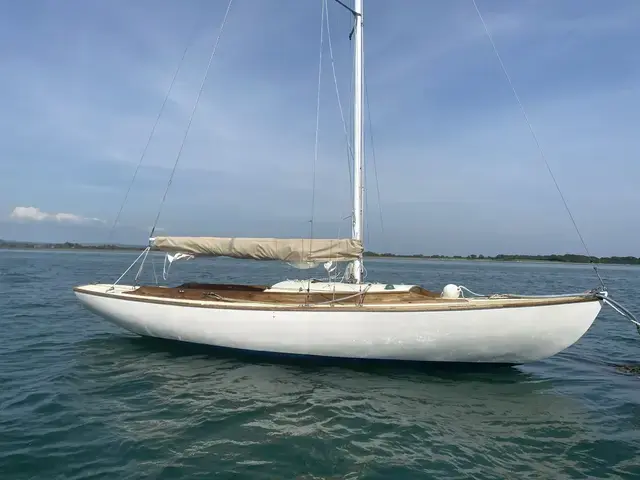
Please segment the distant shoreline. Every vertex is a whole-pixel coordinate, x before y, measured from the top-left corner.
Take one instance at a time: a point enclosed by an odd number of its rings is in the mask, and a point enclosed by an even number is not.
[[[619,257],[620,256],[606,257],[589,257],[585,255],[573,254],[529,255],[507,254],[501,254],[494,256],[477,255],[459,256],[431,255],[416,254],[410,255],[403,255],[388,253],[365,252],[365,257],[376,258],[403,259],[447,260],[452,261],[458,260],[471,261],[530,262],[561,263],[586,264],[594,263],[599,264],[640,265],[640,258],[631,256]]]
[[[144,249],[144,246],[109,244],[83,244],[70,242],[60,243],[32,242],[28,242],[8,241],[0,240],[0,249],[11,250],[77,250],[100,251],[140,251]]]
[[[388,253],[380,253],[365,251],[364,256],[368,258],[396,259],[438,260],[491,261],[524,262],[541,262],[587,264],[591,263],[604,264],[635,265],[640,265],[640,258],[631,256],[595,257],[590,258],[585,255],[572,254],[528,255],[500,254],[495,256],[475,255],[461,256],[427,255],[419,254],[407,255]],[[8,241],[0,240],[0,250],[61,250],[104,251],[142,251],[146,246],[108,244],[83,244],[70,242],[60,243],[32,242]]]

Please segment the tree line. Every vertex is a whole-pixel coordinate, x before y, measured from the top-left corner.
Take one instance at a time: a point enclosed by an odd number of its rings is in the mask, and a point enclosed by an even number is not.
[[[403,255],[388,253],[381,253],[366,251],[364,255],[370,257],[412,258],[454,260],[520,261],[534,261],[549,262],[572,263],[589,263],[612,264],[640,265],[640,258],[631,256],[591,257],[585,255],[575,254],[528,255],[522,254],[500,254],[493,256],[478,255],[474,254],[465,256],[456,255],[452,256],[442,255],[427,255],[421,254]]]

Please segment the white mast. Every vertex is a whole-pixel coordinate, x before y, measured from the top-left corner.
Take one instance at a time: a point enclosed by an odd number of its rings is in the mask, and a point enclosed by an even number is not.
[[[363,31],[362,26],[363,0],[355,0],[354,9],[355,16],[354,37],[355,41],[354,58],[354,126],[353,130],[354,136],[353,142],[354,146],[354,191],[353,214],[353,226],[352,237],[363,242],[364,232],[364,207],[363,203],[364,185],[364,163],[363,108]],[[354,260],[354,276],[357,283],[362,283],[363,271],[362,259]]]

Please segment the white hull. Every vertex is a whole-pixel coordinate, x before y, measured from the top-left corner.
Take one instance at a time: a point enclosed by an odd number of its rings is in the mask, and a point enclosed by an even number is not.
[[[495,308],[440,309],[430,311],[426,309],[373,311],[364,309],[326,308],[282,308],[269,306],[245,308],[217,302],[176,301],[168,302],[160,298],[138,299],[124,293],[134,287],[119,286],[107,293],[109,285],[86,285],[75,290],[78,299],[89,310],[123,328],[140,335],[231,348],[265,352],[350,358],[445,362],[472,362],[517,364],[536,361],[554,355],[578,341],[592,325],[602,306],[598,300],[571,303]],[[469,300],[478,304],[491,300]]]

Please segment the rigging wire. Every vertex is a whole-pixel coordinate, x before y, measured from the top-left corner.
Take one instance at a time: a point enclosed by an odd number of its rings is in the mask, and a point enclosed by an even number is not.
[[[363,218],[366,218],[366,212],[368,212],[369,204],[369,191],[366,187],[368,184],[368,163],[365,161],[366,157],[366,142],[363,142],[363,176],[362,185],[364,192],[364,203],[362,213]],[[368,222],[364,221],[363,224],[363,230],[362,234],[364,239],[364,243],[368,245],[370,241],[370,232],[371,230],[368,225]],[[364,136],[364,126],[362,130]]]
[[[353,233],[354,217],[353,202],[354,194],[353,189],[354,183],[351,168],[354,160],[354,156],[347,147],[347,159],[349,171],[349,191],[350,195],[349,206],[349,215],[344,220],[349,219],[350,229]],[[349,50],[351,60],[350,79],[354,79],[355,65],[354,46],[352,40],[353,34],[355,27],[355,19],[348,37],[350,41],[349,45],[350,49]],[[348,101],[348,118],[352,120],[347,124],[348,134],[348,138],[353,139],[354,135],[353,130],[354,101]],[[354,99],[354,89],[355,85],[354,81],[349,81],[349,99]]]
[[[229,0],[221,25],[210,55],[203,79],[200,86],[193,108],[191,112],[185,132],[178,152],[174,164],[169,180],[160,204],[159,209],[149,236],[152,238],[156,228],[169,190],[173,180],[175,173],[178,164],[192,123],[197,109],[198,104],[206,82],[211,65],[219,44],[228,16],[233,0]]]
[[[320,45],[318,74],[316,112],[315,138],[313,164],[312,162],[312,191],[311,208],[310,231],[310,240],[313,239],[314,223],[316,187],[316,168],[318,157],[319,135],[320,109],[321,90],[322,66],[324,39],[324,19],[327,7],[327,0],[322,0],[320,26]],[[310,243],[310,250],[311,248],[311,241]]]
[[[380,189],[377,166],[373,130],[371,116],[371,112],[369,100],[367,79],[366,72],[366,67],[365,65],[364,80],[365,87],[364,85],[365,96],[369,126],[369,140],[370,138],[372,156],[377,194],[377,199],[379,210],[380,223],[383,240],[383,243],[386,244],[386,236],[384,228]]]
[[[175,84],[175,82],[184,62],[187,53],[195,41],[197,30],[194,30],[193,36],[186,46],[182,53],[180,60],[171,80],[169,87],[160,108],[140,157],[132,178],[129,184],[122,202],[107,237],[107,243],[111,240],[112,235],[123,211],[125,205],[148,149],[166,105]]]
[[[349,134],[340,96],[337,78],[333,53],[330,28],[328,7],[326,7],[326,12],[325,16],[327,33],[327,38],[334,82],[336,95],[344,132],[346,140],[348,153],[347,160],[349,175],[349,184],[352,193],[353,183],[351,164],[353,157],[353,151],[350,139]]]
[[[597,277],[604,289],[605,287],[604,282],[595,264],[585,241],[579,229],[577,224],[552,170],[522,103],[509,74],[508,73],[488,27],[475,0],[471,0],[482,24],[503,72],[518,104],[521,110],[541,157],[544,162],[549,173],[560,196],[567,212],[582,244]]]
[[[142,151],[133,175],[130,181],[121,204],[107,235],[107,244],[111,241],[116,227],[119,221],[129,196],[154,135],[160,119],[163,113],[176,81],[178,75],[183,65],[187,53],[194,43],[197,36],[197,29],[194,29],[192,38],[187,42],[177,66],[174,72],[168,88],[145,145]],[[139,271],[136,280],[140,273]],[[144,258],[146,259],[146,254]]]
[[[329,52],[337,101],[346,141],[346,156],[348,171],[349,198],[353,199],[353,181],[352,164],[354,156],[353,151],[353,147],[350,139],[352,138],[350,127],[346,120],[342,103],[338,84],[334,57],[333,53],[331,33],[329,17],[329,9],[327,5],[326,17],[327,41],[329,48]],[[351,203],[349,209],[350,214],[346,216],[342,216],[341,221],[349,219],[353,223],[353,208]],[[350,98],[353,97],[353,82],[350,82]],[[349,119],[352,115],[352,103],[349,101]],[[340,238],[340,225],[338,228],[338,238]],[[351,74],[353,78],[353,69],[354,65],[352,63]],[[353,56],[353,50],[351,47],[351,56]],[[348,45],[352,46],[351,41]],[[351,224],[350,229],[354,228]]]
[[[345,118],[338,85],[332,46],[328,9],[327,7],[326,18],[327,37],[337,100],[347,144],[347,160],[349,175],[350,192],[353,197],[353,181],[351,164],[353,160],[353,151],[350,139],[350,135]],[[369,127],[369,135],[371,144],[371,148],[378,203],[381,230],[384,239],[385,235],[383,217],[381,205],[381,199],[374,140],[367,83],[366,67],[365,65],[363,74],[365,98],[367,107],[367,112]],[[364,203],[368,205],[368,196]],[[351,85],[351,94],[353,91],[353,85]],[[367,192],[365,189],[365,197]],[[352,38],[351,33],[349,38]]]

